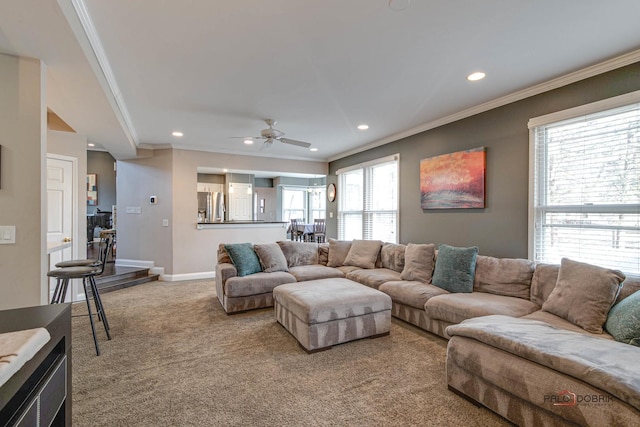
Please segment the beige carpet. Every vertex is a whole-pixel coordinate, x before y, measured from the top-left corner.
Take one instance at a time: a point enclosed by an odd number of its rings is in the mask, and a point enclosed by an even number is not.
[[[96,358],[87,317],[74,317],[73,321],[73,426],[298,426],[401,426],[405,425],[438,426],[478,426],[509,425],[487,409],[477,407],[446,389],[444,368],[446,341],[394,319],[390,336],[347,343],[310,356],[300,348],[294,338],[275,321],[272,308],[226,316],[215,298],[213,281],[154,282],[104,294],[103,300],[111,326],[112,340],[107,342],[103,329],[98,329],[102,355]],[[87,311],[85,304],[74,304],[74,315]]]

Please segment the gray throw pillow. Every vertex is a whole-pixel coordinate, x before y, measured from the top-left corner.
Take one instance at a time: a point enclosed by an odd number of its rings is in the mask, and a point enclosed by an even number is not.
[[[605,325],[605,329],[618,341],[633,345],[640,347],[640,291],[636,291],[635,293],[619,302],[619,303],[613,306],[609,312]]]
[[[401,273],[401,279],[409,281],[418,281],[427,284],[431,282],[435,261],[435,244],[417,244],[409,243],[405,249],[404,268]]]
[[[376,261],[382,245],[382,241],[378,240],[354,240],[344,261],[344,265],[359,267],[365,269],[371,269],[375,268]]]
[[[240,277],[260,272],[262,271],[259,259],[255,252],[251,243],[239,243],[237,244],[226,244],[225,248],[237,271],[237,275]]]
[[[332,267],[338,267],[343,266],[346,257],[350,249],[352,242],[350,241],[343,241],[329,238],[329,249],[327,266]]]
[[[267,244],[255,244],[254,249],[259,259],[262,266],[262,270],[265,272],[288,271],[287,261],[280,247],[277,243],[269,243]]]
[[[432,284],[453,293],[471,293],[473,289],[476,261],[478,251],[478,247],[470,247],[466,248],[454,247],[444,244],[440,244],[438,248],[438,254],[432,279]]]
[[[542,310],[552,313],[567,320],[589,332],[598,334],[603,332],[602,327],[606,320],[608,312],[616,299],[625,276],[622,272],[562,258],[556,286],[542,306]]]

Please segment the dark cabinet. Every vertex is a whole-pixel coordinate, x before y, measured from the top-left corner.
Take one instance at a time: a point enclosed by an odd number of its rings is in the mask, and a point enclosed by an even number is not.
[[[11,310],[0,311],[0,333],[40,327],[45,327],[51,336],[50,341],[30,360],[0,388],[0,426],[71,426],[71,311],[69,303],[52,305]]]

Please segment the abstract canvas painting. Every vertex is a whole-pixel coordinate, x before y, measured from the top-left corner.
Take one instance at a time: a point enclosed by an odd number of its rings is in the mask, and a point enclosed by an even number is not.
[[[486,153],[485,147],[472,149],[424,159],[420,161],[420,177],[421,209],[427,209],[478,208],[485,208],[485,187]]]

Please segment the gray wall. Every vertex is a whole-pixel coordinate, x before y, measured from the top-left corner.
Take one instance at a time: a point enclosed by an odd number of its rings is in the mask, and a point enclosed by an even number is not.
[[[336,170],[344,167],[396,153],[400,153],[400,243],[445,243],[461,246],[479,246],[481,254],[502,257],[527,257],[528,197],[528,120],[531,118],[612,97],[640,89],[640,62],[632,65],[529,98],[382,146],[329,163],[328,183],[337,181]],[[483,146],[487,148],[486,208],[463,210],[422,210],[420,206],[419,179],[419,161],[425,158]],[[337,203],[329,203],[327,219],[328,235],[334,238],[337,234]]]
[[[87,151],[87,174],[95,173],[97,176],[98,198],[98,206],[87,206],[87,212],[91,214],[95,213],[97,208],[103,211],[111,211],[113,205],[116,205],[116,172],[114,168],[115,159],[108,152],[96,151]]]

